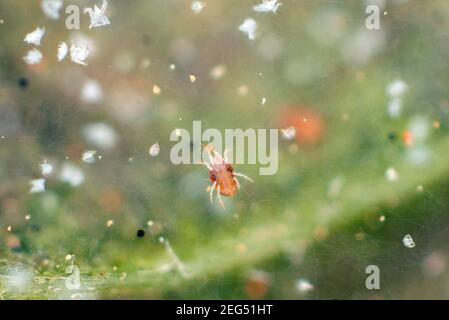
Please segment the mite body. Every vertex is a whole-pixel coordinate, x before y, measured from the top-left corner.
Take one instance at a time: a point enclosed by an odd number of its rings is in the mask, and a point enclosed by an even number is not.
[[[240,173],[235,172],[231,163],[227,158],[225,150],[224,157],[214,150],[213,146],[209,145],[204,148],[208,152],[210,163],[204,163],[209,171],[209,177],[213,185],[208,188],[211,203],[213,203],[213,194],[215,190],[217,193],[217,198],[220,205],[225,208],[224,204],[220,196],[233,197],[240,187],[240,184],[236,177],[239,176],[251,182],[254,182],[250,178]]]

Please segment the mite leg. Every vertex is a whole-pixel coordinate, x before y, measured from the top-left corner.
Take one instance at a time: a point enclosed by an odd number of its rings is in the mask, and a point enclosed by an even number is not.
[[[206,162],[200,162],[199,164],[206,166],[209,171],[212,171],[213,169],[211,165]]]
[[[230,151],[229,149],[226,149],[223,154],[224,159],[225,163],[230,164],[232,164],[232,161],[229,161],[229,159],[228,155]]]
[[[215,182],[211,185],[213,186],[208,187],[210,188],[209,193],[209,197],[211,205],[213,202],[213,193],[217,184],[217,181],[213,181]]]
[[[220,191],[220,186],[218,186],[217,191],[217,198],[219,203],[224,210],[225,208],[224,203],[223,203],[220,192],[221,190]]]
[[[234,175],[235,176],[241,177],[251,182],[255,182],[253,180],[245,175],[240,173],[235,172],[233,173]]]
[[[240,189],[240,184],[238,180],[236,179],[238,178],[233,177],[233,179],[236,183],[237,189]]]

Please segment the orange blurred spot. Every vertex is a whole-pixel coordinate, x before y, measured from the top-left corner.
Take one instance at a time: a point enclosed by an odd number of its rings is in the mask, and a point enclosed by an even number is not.
[[[251,273],[245,285],[245,291],[247,295],[250,299],[260,299],[265,298],[268,292],[270,282],[270,278],[268,274],[260,271],[256,271]]]
[[[414,144],[413,136],[411,132],[407,130],[403,132],[402,137],[403,142],[408,146],[410,146]]]
[[[280,116],[279,125],[281,128],[294,127],[296,131],[296,140],[298,144],[305,145],[314,145],[318,143],[321,139],[323,135],[324,129],[324,123],[320,115],[312,110],[308,109],[302,107],[297,109],[292,107],[286,109],[282,112]]]

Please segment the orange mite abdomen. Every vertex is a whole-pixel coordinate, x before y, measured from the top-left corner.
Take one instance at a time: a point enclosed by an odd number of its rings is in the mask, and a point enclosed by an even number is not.
[[[233,169],[230,164],[226,164],[222,165],[213,166],[213,170],[209,171],[209,177],[212,182],[217,182],[217,186],[216,188],[220,187],[220,194],[224,196],[231,197],[235,195],[237,188],[237,184],[234,178]]]

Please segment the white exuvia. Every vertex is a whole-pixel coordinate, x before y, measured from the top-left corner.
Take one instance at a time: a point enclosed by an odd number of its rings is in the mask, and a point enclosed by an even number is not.
[[[198,1],[193,1],[191,5],[191,9],[195,14],[199,14],[203,9],[206,5],[204,2]]]
[[[90,18],[90,24],[89,28],[105,26],[110,24],[109,20],[105,14],[107,7],[107,2],[108,1],[104,0],[103,1],[101,8],[95,5],[94,8],[84,8],[84,14],[88,13]]]
[[[261,3],[257,5],[253,6],[254,11],[259,12],[268,13],[266,12],[271,12],[275,13],[282,4],[283,3],[278,3],[277,0],[262,0],[262,3]]]
[[[150,156],[154,157],[158,155],[159,155],[160,151],[160,148],[159,143],[156,143],[154,144],[150,147],[149,152]]]
[[[89,49],[86,47],[81,47],[77,46],[72,43],[70,50],[70,54],[72,62],[86,66],[87,64],[85,61],[89,55],[90,53]]]
[[[58,52],[57,56],[58,62],[62,61],[67,55],[68,51],[68,46],[65,42],[61,42],[58,46]]]
[[[253,40],[256,38],[256,34],[257,24],[255,20],[251,18],[246,18],[243,23],[239,26],[239,30],[242,32],[247,34],[249,39],[252,40]]]
[[[42,53],[37,49],[33,48],[35,49],[30,50],[25,57],[23,57],[24,60],[27,64],[32,65],[38,64],[42,61],[43,57]]]
[[[45,179],[36,179],[30,181],[30,193],[37,193],[44,192],[45,190]]]
[[[45,15],[49,18],[53,20],[56,20],[60,18],[60,14],[59,12],[63,5],[63,1],[61,0],[42,0],[41,3],[41,7]]]
[[[47,176],[51,174],[53,171],[53,166],[50,164],[45,160],[44,161],[44,162],[40,164],[39,163],[40,170],[41,168],[41,173],[43,176]]]
[[[24,41],[28,43],[28,44],[32,44],[38,46],[39,46],[42,38],[45,33],[45,29],[44,27],[42,28],[37,28],[33,31],[29,33],[25,36]]]
[[[405,247],[410,248],[414,248],[416,245],[413,239],[410,234],[408,234],[404,236],[403,240],[402,240]]]
[[[94,163],[96,160],[95,156],[97,152],[96,150],[86,150],[82,155],[82,161],[89,164]]]

